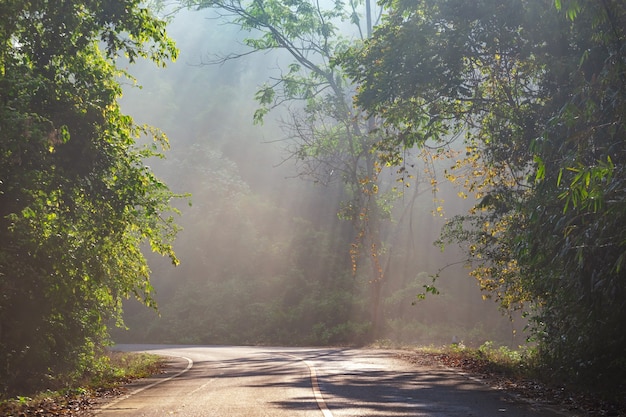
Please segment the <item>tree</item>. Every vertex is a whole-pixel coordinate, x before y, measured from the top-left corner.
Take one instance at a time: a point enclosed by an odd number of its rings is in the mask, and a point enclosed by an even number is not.
[[[117,331],[113,334],[116,341],[159,343],[247,344],[254,343],[300,345],[359,342],[368,324],[367,314],[360,314],[358,323],[350,315],[360,303],[362,293],[361,282],[351,276],[347,254],[340,250],[349,246],[349,234],[339,232],[338,218],[331,227],[315,225],[306,219],[309,213],[299,210],[290,210],[253,191],[254,187],[242,181],[237,164],[205,143],[169,152],[163,171],[172,173],[177,178],[167,182],[172,186],[187,184],[192,186],[193,206],[185,210],[180,223],[184,230],[177,238],[176,248],[182,260],[179,268],[160,268],[158,263],[153,263],[153,280],[159,303],[159,317],[132,300],[126,306],[124,319],[131,332]],[[318,205],[309,212],[319,211],[322,205]]]
[[[330,2],[326,9],[319,1],[301,0],[286,2],[274,0],[256,1],[223,0],[193,1],[182,2],[189,6],[215,8],[221,16],[249,31],[253,35],[244,42],[250,50],[221,57],[216,62],[240,58],[252,52],[283,51],[294,61],[260,89],[255,96],[260,105],[254,116],[255,122],[260,123],[269,111],[284,105],[289,109],[284,126],[292,145],[289,149],[291,155],[299,164],[301,175],[322,184],[341,183],[345,188],[346,199],[338,214],[354,224],[355,237],[351,252],[355,274],[361,255],[367,256],[370,269],[372,335],[376,335],[381,327],[380,304],[384,273],[383,259],[385,250],[381,233],[383,220],[389,215],[382,203],[378,176],[382,165],[376,160],[377,146],[381,139],[374,125],[353,108],[353,87],[347,80],[341,67],[333,63],[334,57],[354,42],[339,35],[338,25],[347,21],[357,26],[357,36],[364,38],[371,28],[373,18],[369,0],[365,2],[367,27],[363,28],[358,11],[364,2],[351,0],[346,7],[343,1]]]
[[[40,1],[26,2],[9,0],[3,4],[0,14],[0,303],[0,389],[5,395],[62,383],[66,378],[88,372],[98,350],[107,337],[106,323],[119,317],[121,298],[134,295],[152,305],[148,266],[141,251],[144,245],[178,263],[170,244],[177,230],[169,204],[172,194],[144,163],[144,159],[158,154],[158,147],[167,147],[167,137],[153,128],[135,125],[131,118],[121,113],[117,100],[121,93],[118,77],[128,75],[116,68],[115,61],[124,56],[132,63],[138,58],[149,58],[159,65],[177,56],[174,44],[165,34],[165,22],[154,17],[136,1]],[[139,147],[135,142],[143,134],[155,140],[151,146]]]
[[[626,310],[624,272],[624,152],[624,33],[626,9],[620,2],[555,1],[554,6],[540,1],[513,2],[490,0],[471,3],[455,0],[414,2],[399,0],[386,2],[390,14],[366,45],[345,55],[342,62],[360,86],[358,102],[374,114],[385,116],[387,130],[395,135],[388,147],[410,146],[460,133],[465,135],[466,155],[447,173],[450,179],[462,182],[480,201],[470,214],[453,219],[443,231],[443,240],[464,243],[476,279],[507,308],[530,308],[534,320],[533,337],[538,341],[543,361],[560,375],[592,385],[608,385],[626,380],[624,361]]]

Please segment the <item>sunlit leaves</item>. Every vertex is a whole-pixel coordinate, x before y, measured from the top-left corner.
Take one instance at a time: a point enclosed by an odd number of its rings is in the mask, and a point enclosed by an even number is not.
[[[615,168],[609,155],[606,162],[599,161],[597,165],[591,166],[584,166],[579,164],[577,167],[569,167],[565,169],[572,173],[570,183],[566,190],[559,194],[559,198],[565,201],[563,210],[565,214],[570,206],[572,206],[580,210],[589,210],[595,213],[602,209],[604,205],[605,195],[612,178]],[[557,184],[560,184],[562,177],[562,172],[561,170]]]
[[[563,9],[563,0],[555,0],[554,2],[556,9],[560,11],[564,10],[566,15],[568,19],[573,21],[581,10],[583,5],[577,0],[565,0],[565,9]]]
[[[400,0],[385,2],[390,8],[389,18],[363,47],[351,51],[344,57],[351,75],[360,83],[358,102],[374,114],[385,117],[391,131],[396,133],[395,145],[425,144],[464,131],[467,149],[446,172],[447,178],[481,199],[471,214],[449,222],[443,237],[465,244],[478,282],[505,306],[529,303],[535,306],[533,328],[547,363],[576,371],[562,371],[572,377],[593,379],[601,374],[624,380],[626,369],[616,366],[610,355],[619,356],[626,345],[623,301],[626,288],[622,275],[626,242],[624,230],[624,133],[624,34],[626,7],[618,1],[597,2],[578,0],[549,2],[487,0],[469,3],[455,0],[414,2]],[[611,348],[598,341],[612,339]]]
[[[114,59],[125,54],[130,61],[145,56],[161,66],[178,52],[165,34],[165,22],[156,19],[136,1],[110,1],[105,6],[99,1],[69,2],[11,2],[11,15],[0,14],[0,31],[10,40],[0,45],[0,140],[0,316],[0,326],[3,336],[0,340],[0,387],[3,392],[40,387],[44,383],[54,383],[55,373],[78,376],[88,371],[97,348],[106,340],[106,321],[119,318],[121,298],[135,295],[151,304],[149,272],[142,250],[144,244],[177,262],[171,245],[176,231],[169,200],[175,196],[145,166],[144,158],[161,152],[156,144],[167,145],[165,135],[151,128],[136,126],[131,118],[122,114],[117,101],[121,93],[119,81],[124,72],[116,68]],[[154,137],[155,148],[137,149],[135,145],[141,135]]]
[[[255,98],[259,103],[262,106],[254,112],[254,122],[259,124],[262,123],[264,117],[269,111],[274,102],[274,99],[276,95],[275,91],[273,87],[266,84],[255,94]]]
[[[380,289],[384,279],[381,259],[385,254],[381,233],[381,222],[389,219],[391,202],[402,191],[395,188],[389,193],[381,193],[380,166],[377,162],[379,157],[387,167],[391,161],[399,162],[403,158],[396,143],[386,147],[381,139],[388,134],[388,130],[379,125],[377,118],[371,118],[354,107],[354,87],[345,75],[343,64],[337,57],[352,45],[362,43],[343,38],[336,29],[347,22],[364,25],[358,10],[365,5],[372,6],[374,1],[349,1],[320,2],[309,0],[258,0],[254,1],[215,0],[189,3],[217,9],[220,15],[251,33],[245,44],[256,52],[273,50],[287,52],[293,62],[278,69],[278,74],[258,90],[256,97],[260,107],[254,114],[254,121],[259,124],[271,109],[281,106],[288,109],[288,117],[283,124],[289,143],[289,154],[297,163],[302,176],[321,184],[340,183],[344,184],[346,199],[339,212],[340,218],[351,221],[357,238],[350,251],[355,273],[357,259],[364,259],[371,271],[370,285],[373,290],[372,310],[377,321],[379,316]],[[449,131],[443,126],[433,108],[433,113],[425,115],[419,120],[405,119],[404,132],[409,136],[420,130],[411,128],[415,125],[432,127],[432,134],[441,137]],[[371,28],[354,28],[363,39]],[[402,178],[405,188],[410,185],[409,175],[403,173]],[[422,141],[410,137],[400,140],[406,143]],[[395,117],[392,112],[382,117]],[[233,57],[244,57],[245,52]]]

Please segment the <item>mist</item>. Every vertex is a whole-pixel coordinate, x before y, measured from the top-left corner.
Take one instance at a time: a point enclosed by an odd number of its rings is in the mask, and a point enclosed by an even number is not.
[[[180,232],[174,246],[182,265],[174,268],[169,261],[148,254],[159,313],[131,300],[126,303],[124,320],[128,329],[114,329],[113,336],[117,342],[220,344],[298,344],[302,345],[357,344],[367,342],[368,320],[367,276],[360,265],[354,274],[350,249],[355,236],[349,222],[340,219],[337,214],[346,192],[339,182],[323,185],[302,178],[294,161],[290,158],[279,111],[269,113],[263,125],[252,125],[253,115],[258,106],[253,97],[258,88],[290,60],[283,56],[256,53],[218,65],[204,65],[214,56],[240,50],[243,34],[234,26],[221,24],[204,11],[181,11],[169,25],[169,33],[180,49],[179,59],[163,70],[148,63],[139,63],[128,68],[142,88],[127,83],[122,100],[123,110],[141,124],[145,123],[163,129],[172,145],[165,158],[147,161],[159,177],[176,193],[191,193],[191,197],[178,200]],[[394,201],[390,219],[383,230],[386,256],[382,306],[384,320],[383,338],[396,343],[442,344],[458,339],[469,345],[479,345],[488,340],[515,346],[524,343],[522,319],[509,320],[492,300],[486,300],[462,263],[461,251],[451,246],[443,252],[434,244],[447,217],[466,212],[475,202],[457,197],[460,190],[444,182],[442,172],[455,161],[437,161],[439,188],[434,194],[422,160],[416,153],[405,160],[413,175],[407,188],[394,167],[380,173],[387,192],[398,185],[405,195]],[[438,295],[428,294],[424,300],[417,299],[436,273]]]

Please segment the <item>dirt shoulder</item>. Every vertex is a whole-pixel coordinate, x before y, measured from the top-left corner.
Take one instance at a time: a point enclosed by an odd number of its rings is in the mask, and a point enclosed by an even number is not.
[[[594,417],[626,417],[626,400],[620,403],[615,403],[602,400],[593,395],[568,390],[564,387],[550,386],[535,380],[510,377],[494,371],[492,363],[458,354],[441,352],[433,353],[418,351],[407,350],[396,353],[398,358],[413,364],[431,366],[442,366],[455,369],[465,374],[469,377],[475,378],[496,389],[503,390],[524,401],[535,403],[555,410],[559,410],[565,415],[574,415]]]

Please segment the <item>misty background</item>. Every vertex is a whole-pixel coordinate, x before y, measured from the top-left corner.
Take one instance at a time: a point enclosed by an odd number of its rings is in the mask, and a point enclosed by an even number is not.
[[[218,65],[203,65],[216,56],[242,50],[241,41],[246,34],[211,17],[211,11],[180,11],[169,24],[169,33],[180,50],[180,58],[163,70],[141,61],[128,69],[142,88],[127,83],[121,103],[124,111],[138,122],[158,127],[168,135],[171,147],[165,159],[148,161],[155,172],[176,193],[191,193],[191,206],[185,197],[175,204],[183,212],[178,222],[182,227],[174,246],[182,265],[174,268],[169,261],[148,254],[159,313],[131,299],[125,305],[124,321],[128,329],[113,329],[113,338],[118,342],[214,344],[255,344],[296,345],[357,344],[365,342],[369,324],[367,286],[368,275],[352,270],[350,249],[355,237],[349,223],[336,215],[346,195],[340,182],[326,186],[299,177],[297,162],[289,158],[289,142],[281,126],[281,111],[270,112],[263,126],[253,125],[254,94],[261,85],[290,61],[285,55],[257,53]],[[515,346],[524,343],[523,321],[502,315],[493,301],[485,299],[465,268],[459,251],[450,246],[443,252],[433,244],[446,218],[469,210],[473,201],[457,197],[459,190],[444,182],[442,173],[438,192],[434,195],[423,161],[415,155],[406,159],[413,176],[403,196],[393,202],[392,217],[385,229],[386,258],[384,262],[386,281],[383,288],[384,338],[397,343],[441,344],[456,338],[474,346],[489,340]],[[419,301],[418,296],[439,272],[435,285],[440,293]],[[388,189],[399,185],[396,168],[381,174]],[[436,161],[436,167],[442,171],[454,161]]]

